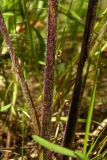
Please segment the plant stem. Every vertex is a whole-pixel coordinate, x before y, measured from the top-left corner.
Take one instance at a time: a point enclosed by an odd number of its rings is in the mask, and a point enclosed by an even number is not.
[[[24,77],[20,66],[17,58],[15,54],[13,46],[11,42],[10,37],[8,33],[8,31],[5,24],[2,14],[1,10],[0,13],[0,29],[3,36],[5,40],[8,47],[9,53],[13,64],[15,69],[16,69],[16,72],[19,78],[21,83],[22,89],[23,92],[27,102],[29,106],[30,111],[31,119],[32,120],[34,129],[36,134],[38,133],[36,132],[40,132],[40,124],[38,115],[33,102],[32,99],[28,86]]]
[[[44,78],[44,103],[43,107],[42,122],[42,129],[41,133],[42,137],[43,137],[48,140],[50,139],[51,132],[51,128],[50,126],[51,122],[52,108],[53,88],[54,82],[54,69],[55,61],[56,43],[56,37],[57,19],[57,0],[48,0],[48,29],[47,46],[46,63]],[[49,160],[48,154],[46,149],[44,149],[43,152],[44,160],[48,159]]]
[[[72,100],[70,110],[69,109],[68,121],[66,127],[62,144],[62,146],[69,148],[71,148],[75,133],[77,122],[77,120],[79,113],[81,98],[82,83],[82,79],[83,69],[86,61],[88,57],[90,46],[91,45],[93,29],[95,17],[96,17],[96,9],[98,1],[99,0],[89,0],[87,14],[86,19],[84,32],[82,45],[80,59],[78,66],[77,73],[77,75],[74,88]],[[61,156],[61,160],[64,160],[69,159],[65,156]]]

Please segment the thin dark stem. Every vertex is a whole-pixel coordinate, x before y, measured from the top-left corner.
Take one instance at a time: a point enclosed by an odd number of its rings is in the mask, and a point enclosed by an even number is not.
[[[42,124],[42,129],[41,134],[44,138],[49,140],[50,138],[51,133],[51,129],[50,125],[52,112],[52,100],[53,94],[54,76],[54,69],[55,61],[56,43],[56,34],[57,16],[57,0],[48,0],[48,29],[47,46],[46,63],[44,78],[44,103],[43,107]],[[47,153],[47,150],[44,149],[44,160],[48,159],[49,160]]]
[[[29,106],[30,111],[31,119],[32,120],[34,129],[36,134],[38,133],[36,132],[40,132],[40,124],[38,115],[33,102],[32,99],[30,92],[27,85],[26,81],[24,77],[20,66],[17,58],[15,54],[13,46],[11,42],[10,37],[8,33],[8,31],[5,24],[2,14],[1,10],[0,13],[0,29],[3,36],[5,40],[8,47],[9,53],[13,64],[15,69],[16,69],[16,72],[19,78],[21,83],[22,89],[23,92],[27,102]]]
[[[64,136],[62,144],[62,146],[69,148],[71,148],[75,133],[76,128],[77,120],[79,113],[81,99],[82,82],[82,78],[83,70],[86,60],[88,57],[90,47],[92,39],[92,35],[93,31],[94,22],[96,15],[96,9],[98,1],[99,0],[89,0],[88,8],[87,13],[84,32],[83,39],[83,41],[81,51],[80,60],[78,65],[77,74],[77,75],[74,88],[72,100],[70,110],[69,109],[68,121],[66,127]],[[60,160],[67,160],[68,158],[69,157],[63,156],[61,156]]]

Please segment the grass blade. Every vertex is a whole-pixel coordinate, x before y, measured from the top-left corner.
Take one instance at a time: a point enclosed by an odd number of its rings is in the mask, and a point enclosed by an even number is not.
[[[51,143],[48,141],[38,136],[34,135],[32,136],[34,141],[35,141],[44,147],[48,149],[57,153],[63,154],[68,156],[78,158],[82,160],[88,160],[88,158],[87,157],[83,155],[84,154],[79,151],[73,151],[69,149],[62,147],[56,144]]]
[[[84,146],[84,153],[86,154],[87,149],[87,145],[89,133],[91,124],[93,110],[95,99],[96,91],[97,81],[98,75],[98,71],[99,59],[100,53],[99,53],[97,58],[96,71],[95,75],[93,88],[91,98],[91,100],[88,113],[88,117],[86,125],[85,137]]]

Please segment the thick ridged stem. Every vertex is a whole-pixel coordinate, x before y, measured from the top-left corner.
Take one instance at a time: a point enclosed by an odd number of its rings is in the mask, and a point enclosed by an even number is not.
[[[17,74],[19,78],[21,83],[22,89],[23,92],[27,103],[28,103],[30,111],[31,119],[32,120],[35,133],[36,135],[38,131],[39,133],[40,131],[40,124],[38,115],[33,102],[32,99],[30,92],[28,88],[28,86],[24,77],[20,66],[17,58],[15,54],[15,52],[13,46],[11,42],[10,37],[8,33],[8,31],[5,24],[2,14],[1,10],[0,12],[0,29],[3,36],[5,40],[8,47],[9,53],[13,64],[16,71],[16,75]]]
[[[74,88],[73,95],[71,103],[71,106],[69,112],[68,119],[66,127],[62,144],[62,146],[69,148],[71,148],[75,133],[77,123],[77,119],[79,115],[80,104],[81,100],[81,96],[82,82],[82,78],[83,70],[86,60],[88,57],[90,47],[92,40],[92,36],[94,23],[96,15],[96,9],[98,1],[99,0],[89,0],[88,8],[87,13],[86,19],[84,32],[82,45],[80,59],[78,66],[77,73],[77,75]],[[67,157],[62,155],[61,157],[60,155],[60,160],[66,160],[69,158]]]
[[[46,64],[44,76],[44,102],[43,106],[42,123],[42,129],[41,133],[42,137],[43,137],[48,140],[50,139],[51,132],[50,121],[51,123],[52,107],[53,92],[54,78],[54,71],[55,61],[56,43],[56,38],[57,20],[57,0],[48,0],[48,28],[47,45],[46,63]],[[44,149],[44,160],[49,159],[47,150]]]

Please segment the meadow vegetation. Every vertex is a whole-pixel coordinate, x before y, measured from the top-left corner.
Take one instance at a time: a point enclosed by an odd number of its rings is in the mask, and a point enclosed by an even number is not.
[[[69,160],[71,156],[73,160],[78,159],[85,160],[107,160],[107,1],[105,0],[50,0],[7,0],[0,0],[0,160],[7,160]]]

